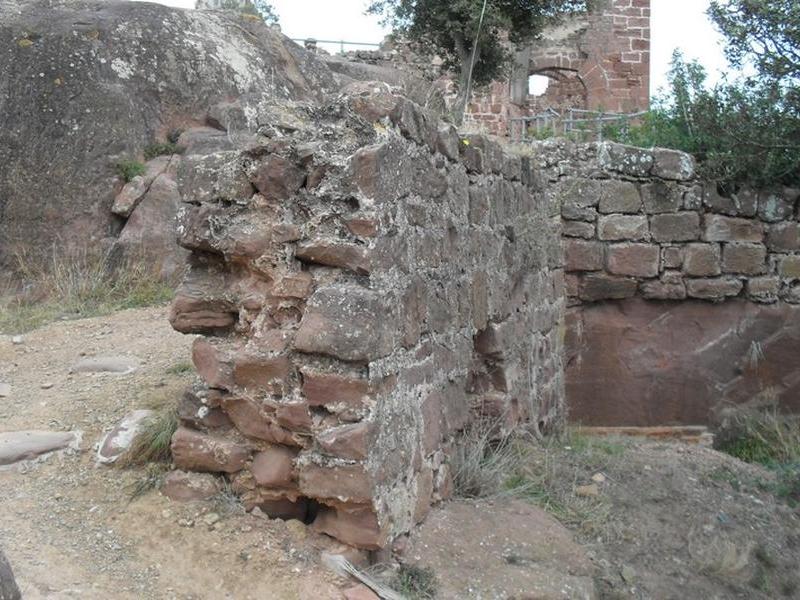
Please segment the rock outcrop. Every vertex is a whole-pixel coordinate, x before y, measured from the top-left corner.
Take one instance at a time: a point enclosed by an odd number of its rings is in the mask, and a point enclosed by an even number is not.
[[[43,251],[53,244],[110,245],[129,220],[120,244],[166,247],[164,226],[155,234],[152,226],[169,221],[177,206],[174,184],[168,177],[154,180],[149,193],[132,212],[112,214],[112,205],[123,184],[114,165],[123,160],[142,160],[145,149],[188,127],[208,124],[228,131],[255,131],[270,120],[256,108],[259,104],[318,100],[336,89],[334,78],[322,62],[258,20],[223,11],[187,11],[155,4],[114,0],[5,0],[0,3],[0,165],[0,263],[7,262],[13,251]],[[223,108],[211,119],[209,107],[237,99],[247,110],[239,110],[236,123]]]

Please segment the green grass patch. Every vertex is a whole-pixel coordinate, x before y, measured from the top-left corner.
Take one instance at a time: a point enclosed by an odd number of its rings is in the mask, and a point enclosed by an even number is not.
[[[776,404],[772,403],[761,409],[735,410],[726,415],[715,433],[715,448],[745,462],[760,464],[775,472],[778,482],[771,486],[770,491],[794,506],[800,505],[800,417],[789,415],[781,415]]]
[[[182,362],[171,366],[165,371],[169,375],[183,375],[188,374],[194,372],[194,368],[192,364],[188,362]]]
[[[144,164],[139,161],[133,160],[123,160],[116,163],[115,167],[119,176],[126,182],[132,181],[135,177],[143,175],[146,173],[146,168]]]

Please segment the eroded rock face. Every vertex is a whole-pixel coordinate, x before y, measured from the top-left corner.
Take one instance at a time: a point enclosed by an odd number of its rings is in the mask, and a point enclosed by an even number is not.
[[[349,87],[351,92],[313,110],[287,104],[279,116],[292,132],[266,131],[222,151],[209,145],[182,160],[177,176],[183,204],[179,216],[179,243],[191,252],[189,269],[169,316],[176,330],[202,334],[193,345],[193,361],[207,388],[187,395],[172,449],[178,468],[224,472],[248,509],[258,508],[269,516],[312,520],[315,529],[361,548],[379,549],[426,517],[432,504],[451,495],[453,484],[447,453],[476,410],[510,427],[527,419],[546,426],[563,410],[559,328],[564,307],[558,213],[544,201],[522,160],[480,135],[462,142],[455,131],[384,84],[376,83]],[[212,411],[221,411],[227,419],[217,427],[209,422]]]
[[[567,394],[571,419],[584,425],[614,426],[698,425],[710,423],[716,410],[728,403],[758,402],[759,393],[774,389],[780,402],[788,410],[800,412],[800,383],[797,360],[800,355],[800,307],[784,304],[763,305],[740,300],[717,304],[699,301],[656,303],[634,298],[615,303],[603,303],[571,308],[567,314],[566,369]]]
[[[50,247],[51,242],[87,244],[118,234],[121,223],[111,210],[115,195],[123,186],[115,171],[115,162],[142,158],[142,151],[153,142],[163,142],[170,131],[205,124],[209,110],[218,102],[236,100],[233,111],[218,110],[215,126],[230,131],[257,130],[261,118],[257,109],[243,111],[242,106],[256,107],[263,99],[312,101],[336,90],[336,82],[323,63],[262,23],[230,12],[180,10],[156,4],[113,0],[81,0],[74,2],[39,0],[10,0],[0,3],[0,122],[5,123],[0,135],[0,263],[15,246],[30,250]],[[152,206],[135,226],[144,229],[162,210]],[[129,212],[140,198],[131,197],[117,212]]]

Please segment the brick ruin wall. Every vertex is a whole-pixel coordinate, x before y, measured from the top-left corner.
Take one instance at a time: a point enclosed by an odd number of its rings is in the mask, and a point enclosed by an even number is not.
[[[539,41],[516,52],[513,67],[507,80],[494,82],[485,88],[476,90],[467,108],[465,122],[492,135],[507,136],[509,131],[509,119],[537,114],[548,108],[560,109],[577,108],[629,114],[649,108],[650,73],[650,0],[596,0],[590,13],[569,18],[562,24],[546,29]],[[440,75],[441,60],[421,56],[406,43],[390,42],[384,49],[377,51],[357,51],[346,54],[350,60],[391,67],[414,74],[424,80],[432,81],[450,103],[456,98],[452,77]],[[529,95],[529,78],[532,74],[548,77],[549,85],[543,96]]]
[[[468,120],[494,135],[507,135],[510,118],[534,115],[550,108],[560,110],[576,108],[629,114],[649,108],[650,75],[650,0],[600,0],[589,14],[578,16],[545,31],[541,40],[517,53],[512,73],[508,82],[494,82],[483,94],[476,94],[469,107]],[[529,78],[532,74],[548,77],[549,85],[541,96],[529,95]]]
[[[269,117],[276,125],[271,137],[250,137],[232,146],[195,144],[182,159],[178,176],[183,201],[178,240],[190,253],[190,269],[174,300],[170,319],[176,330],[196,334],[192,358],[203,384],[184,395],[172,450],[177,469],[218,473],[226,477],[249,509],[257,507],[272,516],[305,520],[318,530],[359,548],[378,549],[425,517],[432,503],[453,493],[453,474],[449,458],[459,433],[479,414],[509,427],[524,421],[542,429],[564,416],[562,348],[564,308],[560,215],[525,158],[509,155],[496,143],[482,136],[459,137],[455,130],[381,84],[354,84],[347,95],[322,108],[297,107]]]
[[[724,404],[778,400],[788,409],[800,410],[800,231],[800,190],[782,188],[758,191],[744,188],[726,194],[716,183],[699,180],[692,157],[674,150],[646,150],[608,143],[578,146],[562,141],[537,145],[538,167],[562,210],[567,293],[569,306],[566,364],[567,395],[571,420],[592,425],[631,425],[706,424]]]

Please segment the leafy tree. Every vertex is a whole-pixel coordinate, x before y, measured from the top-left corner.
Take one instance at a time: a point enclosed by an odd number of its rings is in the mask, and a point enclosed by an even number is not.
[[[769,187],[777,184],[800,185],[800,111],[791,98],[792,90],[769,81],[751,80],[747,82],[729,83],[725,81],[712,88],[707,87],[705,69],[695,61],[687,62],[680,53],[675,52],[669,77],[669,92],[653,100],[651,110],[640,125],[611,137],[623,142],[645,147],[656,146],[679,149],[693,154],[698,160],[702,176],[729,184],[748,183],[760,187]]]
[[[444,67],[457,75],[460,104],[466,101],[470,81],[479,86],[501,78],[511,58],[510,44],[517,45],[537,39],[546,25],[566,14],[587,9],[587,0],[432,0],[371,0],[367,12],[384,16],[384,20],[394,31],[419,44],[423,50],[441,57],[444,62]]]
[[[800,77],[800,2],[796,0],[712,0],[708,14],[726,38],[726,54],[731,63],[737,67],[752,61],[761,76],[776,81],[795,80],[795,85]]]
[[[252,5],[258,13],[267,24],[278,24],[279,18],[273,6],[266,0],[252,0]]]
[[[705,70],[695,62],[686,62],[679,52],[674,55],[669,79],[670,87],[668,94],[654,99],[651,110],[641,126],[620,133],[617,139],[638,145],[672,147],[695,154],[704,175],[730,184],[747,183],[762,187],[778,185],[800,186],[800,2],[796,0],[712,0],[708,14],[726,38],[726,55],[734,66],[755,68],[755,75],[732,81],[726,79],[712,88],[707,87]]]

